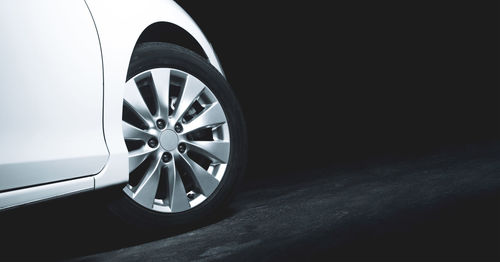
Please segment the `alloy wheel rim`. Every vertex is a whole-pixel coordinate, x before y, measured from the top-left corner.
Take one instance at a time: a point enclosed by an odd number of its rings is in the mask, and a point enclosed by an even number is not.
[[[156,68],[140,73],[126,82],[123,109],[122,128],[128,151],[129,167],[129,182],[122,190],[135,202],[149,209],[160,212],[171,213],[185,211],[198,205],[207,199],[216,189],[223,177],[229,160],[230,146],[229,130],[226,117],[221,105],[213,93],[195,76],[180,70],[168,68]]]

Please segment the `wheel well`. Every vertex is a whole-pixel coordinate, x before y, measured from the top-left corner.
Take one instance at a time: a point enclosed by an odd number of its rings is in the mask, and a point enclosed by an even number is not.
[[[137,41],[136,45],[141,43],[148,42],[162,42],[175,44],[181,46],[190,50],[194,52],[207,59],[209,59],[200,45],[195,39],[192,35],[182,28],[174,24],[166,22],[157,22],[147,27],[142,33]]]

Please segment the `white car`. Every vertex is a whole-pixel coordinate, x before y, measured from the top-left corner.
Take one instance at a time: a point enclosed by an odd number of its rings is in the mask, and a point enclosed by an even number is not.
[[[232,91],[227,82],[216,54],[199,28],[186,12],[172,0],[25,0],[1,2],[0,7],[0,58],[1,94],[0,99],[0,211],[21,205],[87,191],[120,187],[118,193],[108,205],[113,212],[127,222],[144,227],[153,228],[191,224],[204,219],[229,201],[242,177],[246,160],[246,132],[241,110]]]

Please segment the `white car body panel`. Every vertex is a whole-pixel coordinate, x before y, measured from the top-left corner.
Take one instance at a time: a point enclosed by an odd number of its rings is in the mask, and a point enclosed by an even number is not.
[[[97,174],[103,169],[108,157],[102,129],[102,103],[103,99],[101,55],[93,21],[84,2],[56,0],[46,1],[31,0],[2,2],[0,9],[0,30],[2,37],[0,44],[0,77],[2,81],[0,101],[0,122],[2,126],[0,140],[0,191]],[[57,7],[60,11],[53,10]]]
[[[128,152],[125,145],[122,132],[122,110],[124,85],[129,64],[133,49],[140,35],[148,26],[157,22],[169,22],[179,26],[192,35],[200,45],[210,61],[218,70],[222,72],[219,62],[210,44],[192,18],[172,0],[110,0],[106,1],[100,0],[86,0],[94,19],[99,35],[103,55],[104,73],[104,91],[104,131],[107,145],[110,153],[110,157],[105,170],[95,177],[96,181],[95,187],[100,188],[119,183],[128,181]]]
[[[31,9],[33,13],[31,18],[13,17],[12,13],[4,7],[0,8],[2,22],[0,26],[2,33],[10,30],[12,34],[20,33],[22,23],[40,23],[40,28],[53,26],[57,27],[34,33],[39,38],[33,39],[40,54],[47,55],[52,54],[54,60],[51,64],[40,59],[37,69],[42,71],[34,75],[31,69],[29,77],[23,76],[23,69],[29,68],[32,55],[25,55],[24,60],[6,53],[14,50],[18,56],[28,47],[27,43],[5,42],[5,32],[0,48],[5,61],[16,63],[16,69],[10,72],[21,78],[19,83],[11,82],[26,89],[36,84],[49,88],[57,88],[44,83],[45,73],[54,78],[59,75],[54,68],[60,68],[76,91],[64,93],[62,97],[30,90],[31,111],[22,111],[11,114],[14,105],[13,101],[19,102],[23,97],[20,93],[15,97],[7,97],[5,89],[0,97],[0,109],[10,114],[0,114],[0,123],[16,123],[16,127],[11,130],[1,129],[0,144],[0,186],[4,187],[4,182],[17,177],[4,172],[9,164],[19,164],[27,178],[38,179],[39,176],[52,178],[52,184],[41,185],[15,190],[0,192],[0,210],[15,206],[91,189],[97,189],[128,182],[128,154],[122,134],[122,113],[123,93],[128,67],[133,49],[140,35],[149,25],[159,22],[168,22],[183,28],[198,42],[211,64],[223,74],[222,69],[210,44],[199,28],[187,13],[172,0],[67,0],[37,1],[33,0],[27,2],[11,2],[8,6],[14,6],[20,10]],[[74,49],[65,50],[64,46],[48,46],[49,41],[44,38],[49,36],[46,30],[55,34],[58,27],[64,29],[73,28],[72,37],[63,37],[64,41],[73,41],[84,53],[75,53]],[[91,12],[74,14],[66,7],[86,4]],[[83,73],[92,74],[92,77],[82,77],[72,74],[75,67],[84,67]],[[59,177],[73,178],[87,175],[94,176],[59,182]],[[32,128],[33,123],[21,121],[27,118],[36,122],[37,130]],[[48,124],[63,123],[59,129],[51,128]],[[9,65],[3,61],[1,71],[2,76]],[[26,186],[38,184],[28,181],[20,181]],[[29,142],[19,144],[19,138],[28,139]],[[34,94],[49,100],[35,100]],[[88,19],[96,24],[89,30]],[[82,59],[77,63],[71,64],[72,59]],[[51,114],[59,119],[46,117]],[[54,103],[48,107],[47,101]],[[74,168],[80,165],[87,168]],[[54,10],[55,3],[59,9]],[[60,110],[68,107],[68,111]],[[60,163],[59,167],[52,163]],[[94,181],[91,187],[89,181]],[[12,23],[21,23],[13,26]],[[36,108],[41,111],[34,112]]]

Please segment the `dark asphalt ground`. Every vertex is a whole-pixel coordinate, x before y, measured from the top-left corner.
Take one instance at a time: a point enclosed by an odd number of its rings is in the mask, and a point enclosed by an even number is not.
[[[89,261],[203,261],[220,260],[237,261],[320,260],[325,258],[346,261],[500,261],[500,142],[488,144],[449,147],[445,150],[410,156],[393,156],[322,168],[285,172],[264,178],[250,180],[231,206],[217,218],[198,227],[184,232],[172,232],[161,235],[136,237],[95,204],[102,195],[88,194],[12,210],[0,214],[1,243],[0,262],[17,259]]]

